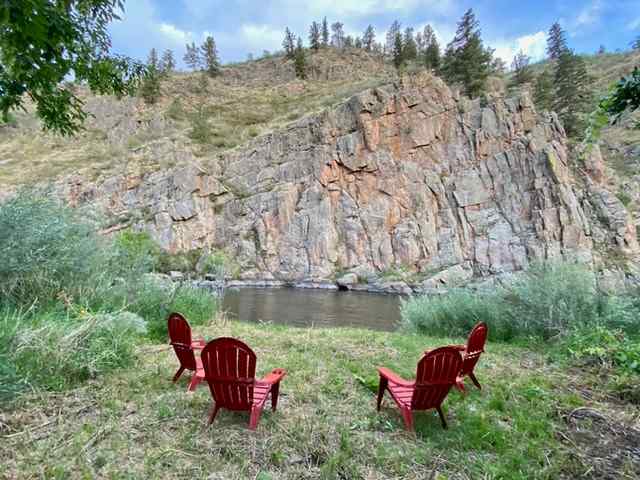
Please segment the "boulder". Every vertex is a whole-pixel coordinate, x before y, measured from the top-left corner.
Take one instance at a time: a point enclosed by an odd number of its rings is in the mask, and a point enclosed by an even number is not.
[[[354,273],[348,273],[336,279],[336,284],[340,287],[344,288],[349,289],[358,283],[358,276]]]

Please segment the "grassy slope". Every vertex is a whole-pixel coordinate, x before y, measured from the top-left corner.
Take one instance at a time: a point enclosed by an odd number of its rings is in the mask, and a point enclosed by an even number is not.
[[[281,57],[253,62],[259,78],[264,75],[264,81],[256,83],[255,78],[233,84],[222,78],[208,78],[204,85],[200,73],[177,73],[162,81],[161,94],[156,105],[146,105],[141,99],[136,106],[134,116],[140,123],[136,131],[121,131],[117,139],[109,139],[101,118],[87,120],[86,131],[73,138],[63,138],[42,132],[33,113],[16,113],[17,128],[0,128],[0,189],[21,184],[48,181],[67,174],[79,174],[90,179],[104,178],[117,173],[128,172],[135,173],[174,166],[171,156],[161,149],[161,144],[174,145],[179,150],[191,150],[204,161],[214,161],[217,154],[247,143],[250,139],[277,129],[308,114],[330,107],[365,89],[388,82],[389,74],[382,65],[373,69],[374,65],[366,54],[355,51],[343,58],[335,51],[329,50],[314,54],[318,62],[358,70],[359,61],[367,69],[372,69],[370,74],[338,75],[335,80],[321,80],[295,81],[284,84],[269,77],[271,71],[285,61]],[[194,118],[200,110],[209,125],[202,139],[192,139]],[[227,68],[232,72],[237,69],[239,75],[249,67],[247,63]]]
[[[640,473],[640,459],[610,443],[622,461],[598,463],[607,450],[604,446],[591,453],[593,442],[612,439],[586,436],[593,421],[587,417],[587,424],[565,422],[565,416],[576,419],[585,405],[632,423],[640,414],[637,407],[617,405],[607,398],[596,379],[568,373],[563,367],[548,362],[542,354],[523,348],[491,343],[476,372],[485,389],[480,393],[469,384],[470,394],[465,398],[453,391],[444,404],[450,428],[443,431],[434,412],[417,414],[415,437],[404,432],[399,413],[387,395],[381,414],[375,412],[376,365],[387,365],[410,379],[421,351],[452,340],[350,329],[301,329],[231,322],[201,329],[207,337],[229,335],[241,338],[253,346],[258,355],[258,374],[263,374],[275,367],[284,367],[290,372],[283,382],[278,413],[265,412],[256,433],[247,430],[247,415],[222,411],[211,428],[205,428],[210,399],[206,385],[193,394],[186,393],[186,378],[177,387],[169,382],[177,363],[166,345],[141,345],[138,366],[63,394],[42,394],[21,400],[15,410],[0,417],[0,477],[95,478],[297,478],[569,478],[588,472],[595,477],[614,472],[613,478],[632,478]]]

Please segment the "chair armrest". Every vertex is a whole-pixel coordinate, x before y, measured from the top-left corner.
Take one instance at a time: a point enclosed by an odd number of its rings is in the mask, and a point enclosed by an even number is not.
[[[191,345],[193,349],[202,349],[205,347],[206,343],[203,337],[198,339],[192,340],[192,341]]]
[[[286,375],[286,371],[283,369],[275,369],[257,382],[264,383],[272,385],[280,382]]]
[[[408,381],[403,379],[393,372],[387,368],[383,367],[378,367],[378,371],[381,377],[383,377],[392,382],[402,386],[409,387],[413,387],[416,382]]]
[[[464,396],[466,393],[466,391],[464,385],[464,378],[460,376],[456,377],[455,386]]]
[[[455,350],[464,351],[466,350],[466,345],[448,345],[451,347],[457,349]]]

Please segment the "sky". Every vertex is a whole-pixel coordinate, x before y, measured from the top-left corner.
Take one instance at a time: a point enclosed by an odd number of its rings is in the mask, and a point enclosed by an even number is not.
[[[544,58],[547,30],[554,21],[559,21],[567,33],[569,46],[580,53],[593,53],[603,44],[607,51],[627,50],[631,41],[640,35],[640,0],[465,0],[172,0],[126,0],[122,20],[110,25],[114,52],[145,60],[151,47],[173,50],[180,66],[186,43],[193,41],[200,44],[207,35],[214,35],[222,63],[247,60],[248,54],[259,56],[264,50],[275,51],[280,49],[284,30],[287,26],[307,44],[308,29],[312,21],[320,21],[325,15],[329,23],[341,21],[347,34],[360,35],[369,23],[375,27],[378,41],[384,41],[385,32],[394,20],[399,20],[403,28],[410,26],[421,31],[427,23],[434,28],[443,47],[455,34],[456,24],[466,9],[473,8],[480,23],[485,44],[495,49],[495,54],[510,64],[514,55],[521,49],[535,61]]]

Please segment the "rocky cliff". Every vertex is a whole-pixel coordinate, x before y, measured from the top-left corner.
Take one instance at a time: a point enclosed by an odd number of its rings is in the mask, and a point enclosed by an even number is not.
[[[181,157],[183,166],[139,175],[118,175],[94,186],[80,180],[64,183],[65,195],[74,203],[93,203],[104,208],[113,217],[111,231],[129,226],[149,232],[164,248],[172,252],[200,248],[223,248],[242,265],[242,277],[286,280],[321,280],[349,270],[364,278],[395,269],[411,271],[426,279],[443,271],[456,271],[459,277],[483,276],[519,270],[538,259],[576,258],[590,263],[608,248],[627,256],[638,254],[637,235],[622,204],[597,183],[597,157],[586,185],[576,183],[569,172],[565,134],[555,115],[538,116],[528,96],[471,101],[456,94],[437,78],[425,75],[392,85],[368,90],[329,111],[303,118],[281,130],[257,138],[244,147],[205,161],[169,145],[161,154]]]

